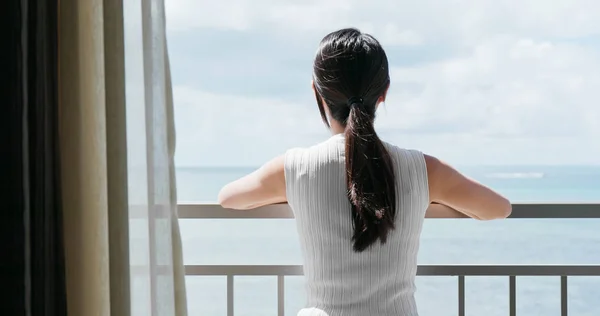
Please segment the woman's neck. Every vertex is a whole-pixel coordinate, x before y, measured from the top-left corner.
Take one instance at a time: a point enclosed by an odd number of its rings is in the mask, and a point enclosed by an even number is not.
[[[345,131],[345,127],[341,124],[335,120],[330,120],[330,130],[333,135],[339,134],[343,134]]]

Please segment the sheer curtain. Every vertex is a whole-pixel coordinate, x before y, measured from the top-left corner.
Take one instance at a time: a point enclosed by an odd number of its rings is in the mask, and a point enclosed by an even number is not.
[[[187,314],[181,242],[177,218],[174,166],[174,147],[175,141],[170,77],[165,35],[164,0],[61,0],[59,12],[59,58],[60,132],[65,241],[67,300],[69,315],[148,315],[183,316]]]
[[[129,186],[131,210],[136,210],[131,213],[131,258],[133,266],[149,268],[145,269],[132,270],[132,306],[134,314],[149,315],[147,309],[160,310],[160,315],[172,315],[171,310],[176,311],[175,315],[184,315],[186,306],[181,242],[176,212],[177,202],[175,184],[175,171],[173,158],[175,147],[175,134],[170,73],[166,39],[165,13],[163,0],[125,0],[125,7],[126,96],[127,106]],[[139,295],[138,289],[150,288],[150,291]]]

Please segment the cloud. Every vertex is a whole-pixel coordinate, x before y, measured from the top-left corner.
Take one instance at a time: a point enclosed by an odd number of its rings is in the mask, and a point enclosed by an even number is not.
[[[219,95],[183,86],[174,88],[175,108],[175,117],[177,129],[177,162],[181,165],[240,165],[251,166],[263,163],[268,159],[282,153],[291,146],[308,146],[328,135],[315,105],[309,107],[307,103],[302,104],[292,103],[272,98],[249,98],[226,95]]]
[[[386,48],[391,64],[392,85],[386,104],[378,113],[377,128],[386,139],[406,147],[417,148],[459,164],[539,164],[597,163],[600,147],[595,140],[600,133],[600,108],[596,107],[600,93],[600,3],[591,1],[466,1],[436,2],[378,1],[375,5],[357,1],[310,1],[296,2],[271,0],[214,2],[174,0],[167,2],[170,50],[174,74],[178,145],[177,162],[182,165],[257,165],[292,146],[307,146],[324,139],[327,135],[319,116],[309,84],[312,58],[318,42],[327,31],[351,24],[377,36]]]
[[[245,31],[270,27],[271,31],[277,33],[316,31],[321,32],[348,25],[361,25],[374,32],[383,32],[393,24],[393,29],[413,32],[429,39],[461,39],[477,40],[493,34],[518,34],[528,37],[543,37],[547,36],[574,37],[597,35],[600,28],[600,3],[594,0],[556,0],[551,2],[540,0],[516,0],[496,1],[492,0],[472,1],[465,0],[449,1],[425,0],[417,2],[405,0],[381,0],[368,2],[356,0],[306,0],[301,2],[274,0],[231,0],[224,2],[189,0],[171,0],[166,3],[170,29],[182,30],[207,28],[214,29],[231,29]]]
[[[569,44],[544,42],[508,37],[498,37],[480,43],[468,55],[415,67],[399,67],[392,70],[392,90],[388,98],[388,115],[382,116],[380,123],[387,128],[422,128],[426,126],[463,126],[466,132],[481,136],[548,137],[583,137],[600,134],[598,123],[600,112],[594,101],[600,99],[600,92],[596,87],[600,86],[600,74],[590,69],[600,69],[600,53]]]

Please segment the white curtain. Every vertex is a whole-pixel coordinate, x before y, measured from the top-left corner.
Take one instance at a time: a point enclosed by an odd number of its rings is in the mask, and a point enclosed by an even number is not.
[[[128,152],[128,171],[130,199],[130,238],[132,311],[132,315],[173,315],[182,316],[186,315],[186,297],[181,242],[177,214],[177,205],[174,161],[175,135],[170,72],[166,38],[165,12],[163,0],[125,0],[124,12],[125,26],[126,104]]]
[[[165,31],[164,0],[60,0],[59,21],[59,84],[61,159],[67,278],[67,296],[69,315],[82,316],[95,315],[186,316],[187,312],[181,242],[177,217],[174,159],[175,142],[170,74]]]

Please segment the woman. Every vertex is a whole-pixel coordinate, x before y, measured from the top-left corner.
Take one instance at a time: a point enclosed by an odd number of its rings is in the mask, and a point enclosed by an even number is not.
[[[313,88],[322,118],[333,134],[328,140],[309,148],[293,149],[267,163],[257,171],[225,186],[219,194],[219,203],[226,208],[245,210],[270,204],[288,202],[294,213],[302,247],[309,305],[299,315],[356,316],[360,315],[405,316],[417,315],[414,296],[418,246],[424,217],[450,217],[467,216],[481,220],[504,218],[511,213],[511,202],[490,189],[465,176],[438,159],[415,150],[408,150],[380,141],[374,129],[375,112],[379,104],[385,101],[390,82],[388,62],[385,52],[376,39],[355,29],[342,29],[326,36],[321,42],[313,66]]]

